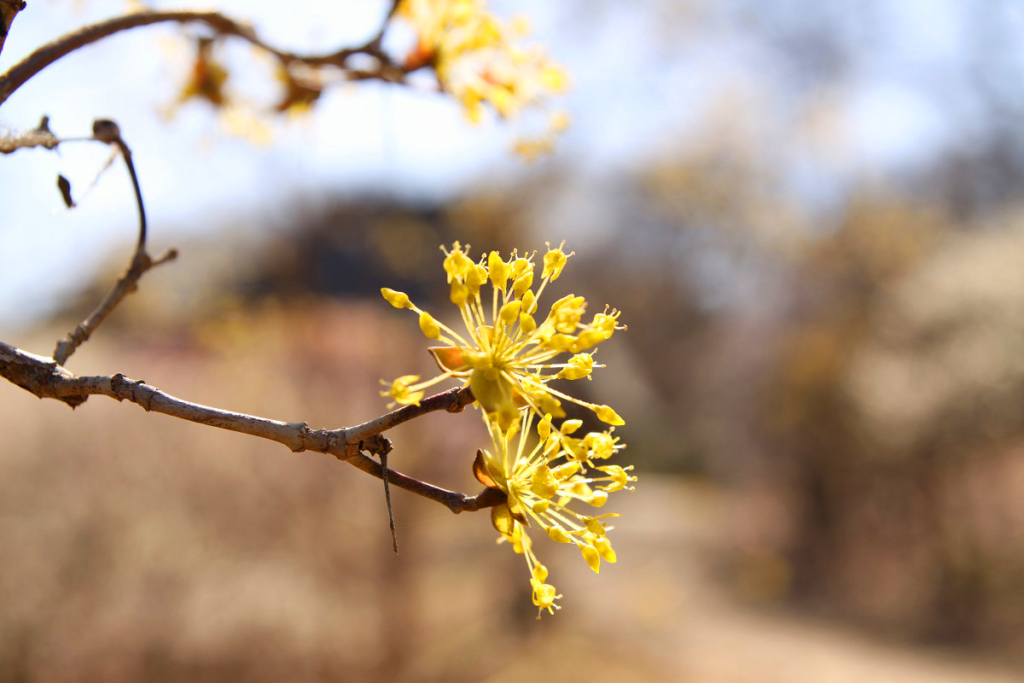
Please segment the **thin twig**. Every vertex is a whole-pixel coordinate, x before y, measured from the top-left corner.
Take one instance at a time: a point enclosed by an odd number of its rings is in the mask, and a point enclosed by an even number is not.
[[[402,0],[392,0],[390,6],[378,31],[372,39],[366,43],[366,48],[379,52],[383,41],[384,36],[392,20],[400,5]]]
[[[421,415],[439,410],[445,410],[452,413],[458,413],[475,400],[471,390],[467,386],[448,390],[421,400],[418,405],[408,405],[351,428],[350,433],[353,439],[365,440]]]
[[[379,454],[382,475],[381,478],[383,482],[388,514],[389,524],[393,542],[393,547],[395,554],[398,554],[398,545],[389,485],[389,470],[387,464],[387,459],[390,448],[382,450]]]
[[[368,431],[364,425],[346,429],[312,429],[304,422],[284,422],[215,408],[179,399],[139,380],[132,380],[119,373],[111,376],[76,376],[52,359],[27,352],[0,341],[0,376],[38,397],[60,400],[73,408],[82,404],[92,395],[100,395],[137,404],[146,410],[193,422],[262,438],[282,444],[296,452],[307,451],[329,454],[379,478],[383,476],[383,467],[360,451],[376,454],[390,450],[392,444],[379,433],[403,421],[385,420],[383,416],[366,424],[391,424],[368,436],[360,436]],[[444,489],[388,469],[387,474],[389,483],[415,494],[441,503],[453,512],[474,511],[498,505],[504,498],[488,489],[475,497]],[[468,389],[458,389],[423,399],[416,415],[439,410],[450,410],[472,395]]]
[[[93,124],[94,139],[117,147],[125,163],[132,181],[139,215],[139,232],[135,249],[126,271],[117,281],[112,289],[88,317],[63,339],[57,342],[53,357],[58,364],[64,365],[77,348],[88,339],[125,297],[136,289],[139,280],[149,269],[177,258],[177,251],[173,249],[154,259],[146,252],[147,220],[140,185],[129,148],[122,138],[117,124],[109,120],[98,120]]]
[[[52,63],[80,48],[126,30],[161,23],[202,23],[219,35],[237,37],[272,54],[284,65],[296,62],[311,66],[334,66],[347,70],[346,61],[355,54],[366,54],[375,58],[379,65],[375,72],[358,71],[360,79],[371,77],[392,82],[404,81],[405,71],[380,50],[374,42],[321,55],[303,55],[275,48],[262,40],[251,27],[234,20],[218,12],[206,11],[158,11],[154,10],[128,14],[87,26],[62,36],[41,47],[10,68],[6,73],[0,76],[0,106],[22,85]],[[0,0],[0,7],[5,3],[13,0]]]
[[[490,508],[507,501],[507,495],[499,489],[485,488],[479,494],[472,496],[430,485],[423,486],[423,482],[411,478],[399,472],[389,469],[387,475],[390,482],[398,487],[443,504],[454,513],[477,511]],[[383,468],[379,463],[361,453],[358,453],[345,461],[361,470],[382,479]]]
[[[18,134],[6,134],[0,135],[0,153],[9,154],[19,149],[37,147],[43,147],[47,149],[54,149],[62,142],[49,128],[49,120],[48,116],[43,116],[39,125],[36,129]]]

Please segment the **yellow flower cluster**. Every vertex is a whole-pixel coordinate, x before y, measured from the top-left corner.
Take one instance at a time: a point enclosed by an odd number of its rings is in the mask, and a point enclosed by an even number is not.
[[[518,419],[519,408],[528,407],[539,416],[565,417],[560,401],[567,400],[591,409],[607,424],[620,425],[625,423],[611,407],[584,402],[549,386],[554,379],[576,380],[589,377],[596,366],[591,350],[622,327],[617,326],[619,312],[607,309],[583,323],[587,303],[583,296],[566,295],[553,303],[544,319],[537,320],[538,302],[549,282],[556,281],[570,256],[560,248],[550,248],[543,258],[540,284],[534,292],[535,268],[532,254],[522,258],[514,253],[507,262],[493,251],[478,263],[474,262],[457,241],[450,251],[445,250],[444,268],[451,290],[451,301],[459,308],[466,331],[461,335],[412,303],[406,294],[385,288],[381,293],[394,307],[410,309],[419,315],[420,328],[426,336],[445,345],[429,349],[443,372],[421,383],[418,376],[402,376],[392,382],[386,394],[399,404],[418,404],[426,388],[450,377],[466,379],[481,407],[505,430]],[[566,354],[572,355],[563,362],[551,362]],[[481,295],[488,284],[491,296]]]
[[[207,101],[215,107],[221,107],[228,101],[223,88],[228,78],[228,70],[214,59],[212,53],[213,43],[212,39],[200,39],[197,43],[197,52],[188,81],[184,85],[178,97],[179,104],[192,99],[198,99]]]
[[[407,294],[385,288],[381,294],[395,307],[416,312],[423,335],[444,345],[429,348],[442,373],[423,382],[417,375],[404,375],[388,383],[381,395],[393,399],[391,404],[418,405],[428,387],[451,377],[463,380],[471,389],[491,435],[492,449],[479,451],[473,470],[479,481],[506,494],[507,501],[492,509],[492,522],[505,541],[526,558],[536,607],[553,612],[558,595],[547,581],[547,570],[535,557],[526,529],[535,523],[557,542],[577,545],[588,565],[597,573],[602,559],[615,563],[616,557],[602,520],[616,515],[589,516],[569,509],[577,501],[599,508],[606,503],[609,493],[631,487],[631,468],[603,463],[624,447],[612,431],[624,421],[611,407],[586,402],[549,386],[553,381],[589,379],[596,365],[592,350],[618,330],[619,311],[606,309],[585,323],[586,299],[570,294],[555,301],[542,319],[537,318],[538,302],[550,282],[557,280],[572,254],[548,245],[536,290],[534,255],[520,256],[515,252],[506,261],[495,251],[475,262],[468,255],[469,248],[455,242],[450,251],[442,247],[451,301],[459,308],[466,333],[460,334],[411,302]],[[568,418],[556,427],[554,420],[566,417],[561,401],[569,401],[588,408],[613,428],[576,437],[584,422]]]
[[[613,513],[594,515],[581,514],[569,507],[577,501],[599,508],[604,505],[610,493],[627,488],[637,478],[629,473],[633,468],[616,465],[594,465],[594,461],[607,460],[623,447],[612,434],[614,427],[604,432],[592,432],[581,438],[570,436],[583,424],[578,420],[566,420],[558,430],[554,428],[549,414],[537,424],[537,441],[533,442],[533,412],[524,411],[520,422],[505,432],[487,420],[494,451],[479,451],[473,468],[477,479],[486,486],[499,489],[507,495],[507,501],[492,508],[491,518],[494,526],[502,535],[499,541],[510,541],[515,552],[525,557],[533,590],[533,601],[540,611],[559,609],[555,602],[560,597],[553,586],[547,583],[548,570],[535,556],[527,529],[536,523],[554,542],[576,545],[588,565],[595,573],[599,572],[601,559],[614,564],[618,558],[606,533],[611,529],[602,520],[618,516]]]
[[[472,122],[479,122],[486,102],[503,118],[513,117],[525,107],[536,104],[548,96],[564,92],[569,85],[565,69],[550,62],[543,50],[535,46],[523,47],[513,43],[517,32],[509,28],[487,10],[484,0],[403,0],[397,13],[411,25],[418,35],[418,45],[407,58],[405,67],[414,69],[426,65],[434,66],[440,87],[457,99]],[[567,119],[564,114],[553,114],[549,123],[550,135],[559,132]]]

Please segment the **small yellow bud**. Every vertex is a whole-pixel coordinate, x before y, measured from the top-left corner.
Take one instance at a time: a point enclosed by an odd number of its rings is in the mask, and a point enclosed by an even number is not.
[[[533,272],[530,270],[519,276],[513,283],[513,288],[517,296],[521,297],[524,296],[525,292],[529,290],[533,283]]]
[[[512,516],[509,506],[505,503],[503,503],[491,508],[491,518],[492,524],[497,531],[505,536],[512,536],[515,525],[515,521]]]
[[[568,334],[560,333],[554,335],[544,343],[546,347],[556,351],[562,352],[569,351],[575,343],[576,339],[574,336]]]
[[[493,286],[503,292],[507,285],[510,274],[510,268],[501,258],[498,252],[492,250],[488,257],[488,266],[489,276]]]
[[[521,301],[513,300],[502,306],[499,313],[499,318],[504,325],[509,325],[513,323],[519,315],[521,306]]]
[[[549,412],[538,424],[537,431],[541,439],[547,439],[552,430],[552,416]]]
[[[601,556],[597,549],[592,546],[585,544],[580,544],[580,548],[583,556],[588,565],[595,573],[599,573]]]
[[[457,281],[453,281],[451,284],[451,290],[450,299],[453,304],[461,307],[467,301],[469,294],[469,288],[465,285]]]
[[[522,302],[522,311],[533,316],[537,309],[536,296],[532,290],[527,290],[522,296],[521,300]]]
[[[596,414],[599,419],[608,424],[616,426],[624,425],[625,423],[623,419],[610,407],[606,405],[601,405],[594,408]]]
[[[421,330],[425,336],[431,339],[439,339],[441,331],[438,322],[428,313],[425,312],[420,315],[419,323]]]
[[[488,273],[486,267],[476,264],[474,264],[468,271],[465,280],[467,286],[471,288],[472,291],[479,291],[479,288],[488,280]]]
[[[561,543],[570,543],[572,540],[570,536],[559,526],[548,526],[546,530],[550,538],[556,542]]]
[[[382,288],[381,292],[385,299],[393,306],[398,309],[411,308],[411,303],[407,294],[387,288]]]
[[[560,432],[564,435],[570,435],[577,431],[583,424],[582,420],[576,419],[565,420],[560,427]]]
[[[534,318],[530,315],[526,313],[521,313],[519,321],[520,327],[524,334],[530,334],[537,328],[537,324]]]
[[[594,540],[594,545],[601,557],[610,563],[615,563],[617,560],[616,554],[611,544],[610,540],[606,537],[602,536]]]

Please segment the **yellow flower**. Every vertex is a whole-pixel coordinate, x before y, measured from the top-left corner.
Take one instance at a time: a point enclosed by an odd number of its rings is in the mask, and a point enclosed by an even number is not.
[[[598,508],[606,502],[609,492],[626,488],[637,479],[628,473],[633,467],[599,466],[588,472],[589,459],[580,457],[580,453],[592,453],[591,457],[606,459],[622,448],[609,432],[589,434],[580,440],[567,435],[579,427],[578,421],[566,421],[559,430],[554,430],[549,415],[537,425],[537,440],[533,442],[533,413],[525,411],[520,422],[506,432],[485,419],[491,436],[493,451],[479,451],[473,468],[477,479],[486,486],[499,489],[507,495],[507,501],[491,509],[492,523],[502,535],[499,541],[510,541],[515,552],[525,557],[533,590],[533,601],[540,611],[558,609],[555,600],[561,597],[546,580],[548,573],[534,553],[526,527],[539,526],[554,542],[577,545],[587,565],[598,573],[602,559],[613,564],[617,559],[603,521],[617,514],[582,515],[569,507],[579,501]]]
[[[518,420],[520,409],[528,408],[538,416],[565,417],[560,401],[567,400],[593,410],[599,419],[614,426],[625,422],[610,406],[588,403],[550,387],[552,380],[589,378],[596,365],[591,349],[618,330],[618,312],[610,309],[595,315],[589,324],[583,321],[586,305],[584,297],[569,294],[554,302],[546,316],[537,321],[538,301],[549,283],[558,279],[572,253],[564,253],[562,246],[550,248],[544,256],[540,282],[534,292],[535,269],[532,256],[520,257],[514,252],[508,262],[493,251],[476,263],[468,255],[468,249],[456,242],[450,251],[445,249],[444,267],[451,290],[450,299],[459,308],[466,332],[458,333],[412,303],[406,294],[385,288],[381,293],[395,307],[415,311],[424,335],[445,345],[429,348],[443,373],[418,384],[418,377],[404,376],[393,382],[386,394],[402,405],[419,402],[424,389],[450,377],[466,380],[481,408],[505,430]],[[558,357],[567,355],[561,362],[554,362]]]
[[[434,67],[440,87],[462,104],[467,117],[473,122],[479,121],[483,103],[490,104],[502,118],[512,117],[526,106],[535,104],[549,95],[564,92],[568,87],[568,76],[562,68],[549,62],[543,51],[536,47],[524,48],[512,43],[523,31],[507,27],[488,10],[483,0],[402,0],[397,14],[407,21],[418,34],[418,44],[406,59],[406,68],[413,69],[429,65]]]
[[[178,96],[179,104],[192,99],[206,100],[215,107],[222,107],[228,100],[223,90],[228,77],[228,71],[212,57],[213,40],[208,38],[201,38],[197,43],[197,51],[196,56],[189,79]]]
[[[419,405],[420,400],[425,395],[423,391],[409,386],[419,380],[419,375],[405,375],[394,380],[390,385],[382,380],[381,384],[391,387],[386,391],[379,392],[382,397],[387,397],[389,396],[395,400],[388,404],[387,408],[393,408],[396,404],[409,405]]]

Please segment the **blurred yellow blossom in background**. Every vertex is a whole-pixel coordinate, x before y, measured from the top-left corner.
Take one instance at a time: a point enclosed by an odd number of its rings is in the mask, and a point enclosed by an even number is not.
[[[570,81],[564,68],[549,61],[546,51],[538,45],[522,46],[513,41],[526,33],[525,21],[514,21],[510,27],[489,12],[484,0],[403,0],[397,13],[412,26],[418,37],[417,45],[406,58],[406,68],[434,67],[440,88],[460,102],[468,119],[475,124],[482,119],[485,104],[490,104],[500,117],[507,119],[517,116],[525,108],[538,105],[551,96],[566,92]],[[542,132],[517,141],[512,148],[529,159],[552,148],[555,136],[565,129],[568,119],[564,112],[556,112],[548,117]]]

